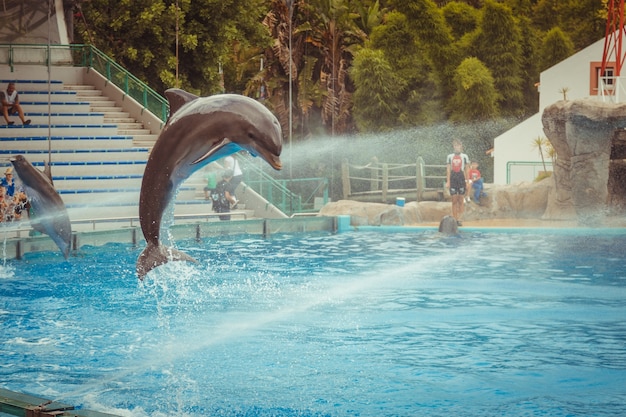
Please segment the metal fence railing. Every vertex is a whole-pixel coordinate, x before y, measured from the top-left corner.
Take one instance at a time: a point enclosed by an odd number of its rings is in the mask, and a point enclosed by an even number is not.
[[[271,203],[285,213],[290,216],[297,213],[308,213],[318,211],[320,207],[329,202],[329,182],[328,178],[309,178],[277,179],[273,177],[266,172],[255,163],[253,158],[238,158],[242,163],[244,174],[244,182]]]

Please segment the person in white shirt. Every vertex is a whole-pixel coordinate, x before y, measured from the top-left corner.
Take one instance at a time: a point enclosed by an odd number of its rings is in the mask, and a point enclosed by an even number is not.
[[[225,169],[229,169],[233,171],[233,177],[230,182],[234,191],[243,180],[243,174],[238,160],[232,155],[228,155],[230,156],[225,157],[223,163]]]
[[[9,115],[18,115],[23,125],[28,125],[31,123],[31,119],[25,120],[24,114],[23,110],[19,102],[19,96],[17,91],[15,88],[15,83],[12,82],[8,84],[6,91],[0,91],[0,100],[2,107],[2,111],[4,118],[8,125],[12,125],[15,123],[9,120]]]

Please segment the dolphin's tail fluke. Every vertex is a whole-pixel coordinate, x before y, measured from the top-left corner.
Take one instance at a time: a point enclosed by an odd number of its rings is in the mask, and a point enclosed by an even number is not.
[[[170,261],[188,261],[198,263],[195,259],[184,253],[175,249],[161,245],[156,245],[149,242],[147,246],[143,251],[138,258],[136,266],[138,277],[141,280],[153,269],[158,266],[166,263]]]

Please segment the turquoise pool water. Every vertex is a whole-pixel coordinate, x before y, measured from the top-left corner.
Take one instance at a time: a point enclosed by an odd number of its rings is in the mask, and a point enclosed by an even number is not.
[[[173,263],[158,269],[142,283],[135,278],[134,263],[141,248],[118,244],[84,248],[67,262],[55,252],[28,255],[23,261],[5,261],[0,267],[0,387],[123,416],[609,416],[626,415],[626,232],[529,231],[508,233],[464,231],[462,238],[443,238],[431,229],[406,233],[351,232],[338,234],[273,235],[270,239],[235,237],[183,242],[178,245],[199,260],[199,264]]]

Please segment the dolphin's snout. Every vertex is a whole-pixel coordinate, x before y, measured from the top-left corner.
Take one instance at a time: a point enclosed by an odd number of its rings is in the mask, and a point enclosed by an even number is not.
[[[267,161],[275,170],[281,170],[282,168],[282,162],[278,156],[274,156],[276,157],[271,158],[271,160]]]

